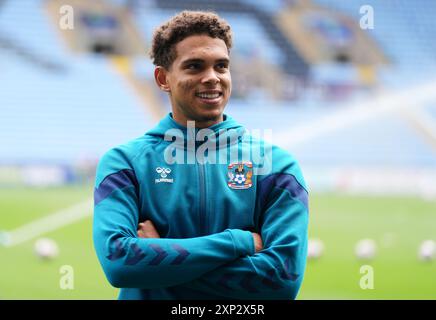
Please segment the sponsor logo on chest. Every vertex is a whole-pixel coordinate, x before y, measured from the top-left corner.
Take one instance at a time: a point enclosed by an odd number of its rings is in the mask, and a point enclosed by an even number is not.
[[[159,178],[156,178],[155,181],[156,185],[158,183],[173,183],[174,181],[174,179],[169,177],[171,170],[170,168],[158,167],[157,166],[156,171],[159,176]]]

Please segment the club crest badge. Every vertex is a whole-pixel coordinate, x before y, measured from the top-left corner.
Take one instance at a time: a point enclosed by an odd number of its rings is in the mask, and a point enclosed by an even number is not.
[[[233,189],[247,189],[252,187],[253,166],[251,162],[239,162],[237,163],[233,163],[228,166],[228,186]]]

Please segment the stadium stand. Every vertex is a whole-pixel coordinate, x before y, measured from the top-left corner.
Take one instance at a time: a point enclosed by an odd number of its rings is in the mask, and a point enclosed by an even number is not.
[[[374,8],[374,29],[369,30],[381,47],[385,53],[392,61],[393,65],[383,75],[383,80],[386,85],[399,87],[414,83],[418,83],[424,79],[432,76],[436,67],[435,44],[432,40],[431,30],[435,30],[436,23],[431,13],[436,10],[436,3],[429,1],[422,1],[416,4],[403,0],[393,1],[366,1],[365,4],[370,5]],[[360,9],[362,2],[355,0],[348,1],[328,0],[319,0],[315,2],[332,9],[338,10],[352,17],[358,22],[361,17]]]
[[[90,54],[72,54],[60,37],[44,9],[44,1],[6,1],[0,11],[1,94],[0,99],[1,111],[0,126],[2,131],[0,157],[2,163],[26,163],[33,162],[72,163],[82,157],[96,159],[109,147],[140,135],[156,122],[139,97],[138,93],[107,57]],[[367,99],[386,90],[401,90],[411,84],[429,80],[436,69],[431,30],[436,24],[429,13],[434,4],[410,5],[405,0],[401,8],[392,9],[388,3],[368,2],[376,8],[375,29],[368,31],[393,63],[381,71],[377,86],[343,100],[331,98],[323,94],[322,80],[324,75],[344,79],[347,71],[328,67],[320,68],[305,63],[273,19],[285,4],[280,1],[258,2],[254,5],[251,1],[210,1],[190,0],[181,2],[170,0],[166,1],[136,1],[137,5],[129,4],[132,16],[144,39],[148,44],[154,27],[181,9],[212,9],[218,12],[232,24],[235,35],[234,64],[233,68],[234,90],[227,112],[251,129],[274,128],[274,136],[295,128],[310,128],[311,122],[348,108],[361,99]],[[348,128],[339,127],[322,136],[309,139],[302,145],[288,147],[304,165],[311,166],[381,165],[410,166],[436,166],[435,146],[403,117],[393,114],[365,121]],[[315,3],[340,11],[359,21],[359,1],[346,1],[320,0]],[[130,59],[136,79],[152,85],[152,64],[144,56]],[[304,87],[292,88],[292,77],[306,78],[309,82],[319,76],[320,91]],[[434,115],[435,103],[430,102],[413,107],[426,108]],[[168,111],[165,94],[158,93],[162,110]],[[287,98],[273,90],[298,91],[294,96],[292,92]],[[418,15],[422,20],[418,26],[415,22]],[[112,1],[118,5],[124,5],[124,1]],[[420,37],[412,37],[417,31]]]
[[[11,39],[14,46],[22,46],[28,53],[38,57],[42,60],[55,61],[61,66],[60,70],[48,72],[38,64],[22,57],[9,47],[0,51],[1,59],[1,91],[0,100],[1,110],[0,125],[2,133],[0,137],[0,158],[2,163],[30,163],[34,162],[65,163],[73,163],[81,158],[98,159],[109,147],[140,135],[151,126],[141,104],[131,89],[116,72],[107,59],[91,55],[73,55],[68,53],[51,25],[40,1],[7,1],[0,12],[0,31]]]

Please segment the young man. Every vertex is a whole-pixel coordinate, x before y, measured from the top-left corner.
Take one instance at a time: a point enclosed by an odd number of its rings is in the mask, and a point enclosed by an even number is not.
[[[298,164],[288,153],[261,140],[252,138],[241,125],[223,113],[231,93],[230,59],[229,54],[232,43],[230,25],[213,13],[184,11],[171,19],[155,31],[151,53],[155,66],[155,80],[160,89],[168,93],[173,110],[154,128],[141,137],[107,152],[99,162],[96,179],[94,223],[94,245],[105,274],[112,285],[121,288],[119,299],[294,299],[301,285],[305,268],[307,246],[308,200],[305,184]],[[255,156],[260,149],[262,157]]]

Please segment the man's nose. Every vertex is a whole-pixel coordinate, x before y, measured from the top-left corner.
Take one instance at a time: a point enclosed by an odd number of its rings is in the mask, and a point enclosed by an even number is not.
[[[204,75],[202,79],[202,83],[205,83],[216,84],[220,82],[219,76],[218,78],[216,71],[212,68],[206,70]]]

